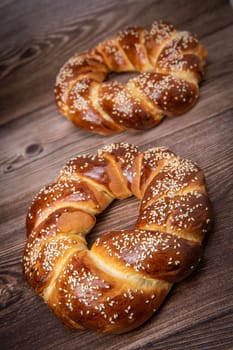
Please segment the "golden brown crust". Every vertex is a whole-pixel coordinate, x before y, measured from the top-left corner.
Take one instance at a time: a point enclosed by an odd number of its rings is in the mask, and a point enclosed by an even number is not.
[[[94,155],[80,155],[72,159],[67,163],[54,183],[42,189],[33,201],[27,217],[28,238],[23,257],[23,268],[26,279],[67,327],[80,329],[87,328],[106,333],[123,333],[135,328],[144,323],[160,306],[174,283],[183,279],[194,270],[200,259],[202,248],[202,241],[210,225],[211,213],[211,205],[205,189],[204,175],[200,168],[192,162],[181,158],[165,147],[156,147],[140,153],[136,146],[126,143],[107,145]],[[141,201],[138,219],[134,228],[130,230],[114,231],[106,233],[95,241],[91,249],[87,248],[85,236],[95,225],[96,217],[116,198],[122,199],[132,195],[137,196]]]
[[[151,231],[139,229],[133,229],[135,230],[113,231],[98,239],[93,246],[91,251],[106,263],[124,271],[124,273],[130,275],[136,272],[143,278],[152,278],[162,280],[173,283],[182,280],[189,274],[191,270],[195,268],[201,255],[201,245],[191,241],[172,234],[155,230]],[[143,228],[143,225],[137,225]]]
[[[126,129],[135,129],[142,130],[154,127],[163,119],[164,115],[175,116],[186,112],[196,103],[199,93],[198,84],[203,77],[205,61],[208,52],[192,33],[185,31],[176,31],[173,25],[160,21],[152,24],[151,29],[147,30],[139,27],[131,27],[106,40],[89,52],[74,55],[61,69],[56,80],[55,93],[57,105],[60,112],[82,129],[92,132],[107,135],[124,131]],[[138,77],[130,80],[126,85],[115,82],[104,82],[109,72],[126,72],[133,71],[141,72]]]
[[[77,324],[83,328],[89,328],[99,332],[110,333],[119,333],[126,332],[137,327],[152,315],[154,310],[158,308],[160,304],[166,295],[169,284],[164,282],[157,288],[153,285],[146,288],[139,281],[132,283],[130,281],[126,284],[125,278],[117,278],[106,273],[95,264],[93,264],[93,257],[88,251],[84,251],[77,255],[76,253],[71,257],[56,283],[53,294],[51,295],[50,302],[52,309],[62,321],[69,327],[72,323]]]

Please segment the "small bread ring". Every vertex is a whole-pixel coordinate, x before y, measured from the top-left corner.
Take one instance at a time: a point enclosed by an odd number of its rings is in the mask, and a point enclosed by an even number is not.
[[[165,115],[172,116],[183,114],[189,110],[196,103],[199,93],[199,88],[198,84],[203,77],[205,60],[207,55],[207,50],[197,39],[194,35],[186,31],[176,31],[173,25],[160,21],[154,23],[149,31],[139,27],[132,27],[101,43],[91,50],[87,52],[75,55],[64,64],[57,77],[55,88],[55,95],[58,109],[65,116],[82,129],[95,133],[106,135],[122,132],[126,129],[135,129],[142,130],[152,128],[160,122]],[[110,72],[129,72],[136,71],[140,73],[136,78],[130,79],[126,85],[116,81],[104,81]]]

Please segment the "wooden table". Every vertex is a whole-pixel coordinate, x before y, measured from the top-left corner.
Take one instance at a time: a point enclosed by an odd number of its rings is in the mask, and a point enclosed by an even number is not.
[[[149,0],[139,1],[95,0],[73,1],[30,1],[2,0],[0,4],[1,29],[0,34],[1,116],[0,145],[1,159],[1,171],[0,288],[1,321],[0,328],[0,347],[5,350],[20,349],[168,349],[233,349],[232,288],[232,213],[233,185],[232,181],[233,163],[233,115],[233,11],[228,2],[219,0],[207,1],[155,1]],[[122,336],[96,334],[90,331],[76,332],[66,331],[41,300],[25,282],[21,270],[21,258],[26,239],[24,222],[27,209],[32,198],[41,187],[56,178],[62,165],[73,155],[88,152],[95,152],[97,148],[110,143],[122,141],[136,143],[143,150],[156,145],[165,145],[181,155],[197,162],[204,170],[215,216],[214,225],[206,240],[203,258],[197,270],[185,281],[174,286],[164,305],[152,319],[140,328]],[[75,52],[83,52],[119,30],[133,24],[148,27],[156,19],[161,18],[173,22],[178,28],[193,31],[208,48],[209,54],[205,79],[201,85],[201,96],[195,107],[184,115],[174,118],[167,118],[157,127],[146,132],[127,132],[106,138],[81,131],[59,114],[54,104],[53,87],[58,68]],[[97,225],[89,237],[90,245],[100,233],[111,229],[132,227],[137,217],[138,202],[134,199],[115,202],[104,214],[100,215]]]

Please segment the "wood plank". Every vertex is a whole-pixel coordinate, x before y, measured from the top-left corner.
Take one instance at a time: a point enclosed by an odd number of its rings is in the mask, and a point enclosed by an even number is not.
[[[137,330],[131,334],[134,339],[134,348],[140,346],[153,339],[153,342],[155,329],[158,335],[157,340],[168,334],[190,327],[194,324],[198,324],[215,317],[220,313],[232,310],[232,301],[231,289],[225,278],[226,275],[231,275],[233,271],[231,259],[231,247],[225,237],[231,237],[231,225],[226,225],[227,215],[232,208],[232,200],[227,203],[223,200],[226,194],[233,196],[232,189],[231,174],[233,170],[233,162],[227,162],[233,146],[230,142],[231,133],[225,133],[232,119],[231,112],[227,112],[222,119],[223,124],[228,126],[221,129],[221,133],[215,128],[216,124],[212,118],[201,124],[201,132],[198,124],[192,131],[192,138],[185,137],[190,133],[189,128],[176,132],[173,139],[175,150],[184,148],[187,155],[192,151],[193,140],[198,136],[201,141],[198,145],[202,151],[197,159],[207,172],[207,182],[211,190],[210,192],[217,215],[214,230],[214,234],[217,238],[210,236],[207,242],[204,257],[198,272],[187,280],[176,286],[162,309],[143,329],[143,341],[141,337],[141,331]],[[16,230],[10,235],[8,227],[12,227],[14,218],[2,229],[4,242],[1,256],[5,251],[9,258],[1,260],[1,268],[7,272],[7,276],[11,276],[10,271],[18,271],[17,276],[20,282],[15,287],[21,297],[20,304],[25,304],[18,321],[15,327],[19,327],[20,318],[29,320],[29,325],[27,329],[23,323],[24,331],[31,343],[31,326],[36,325],[35,317],[41,313],[46,314],[45,322],[50,324],[52,334],[59,329],[63,336],[67,336],[66,332],[57,327],[57,322],[43,306],[42,302],[25,285],[20,274],[20,261],[10,257],[18,256],[22,247],[19,243],[14,245]],[[121,203],[117,202],[111,210],[102,215],[98,228],[93,232],[96,238],[103,229],[108,230],[112,229],[117,222],[119,228],[125,228],[135,221],[136,202],[132,207],[130,199]],[[73,335],[74,344],[78,337],[80,343],[83,337],[88,350],[94,340],[95,335],[88,335],[89,340],[87,344],[85,337],[86,331],[81,335]],[[122,336],[119,345],[131,348],[126,336]],[[109,340],[109,348],[114,349],[111,336],[100,336],[105,342]],[[229,150],[217,142],[224,138],[231,146]],[[41,339],[39,343],[37,337],[33,346],[46,346]],[[10,331],[15,333],[14,322],[9,321]],[[20,227],[20,236],[18,240],[23,241],[24,229]],[[225,255],[224,266],[220,268],[223,250]],[[205,137],[206,133],[213,135],[207,141]],[[212,173],[213,163],[219,164]],[[124,218],[123,214],[127,210],[130,215]],[[17,218],[17,223],[23,220]],[[37,309],[32,311],[35,304]],[[182,306],[185,299],[185,308]],[[174,316],[174,307],[177,311]],[[216,281],[218,281],[218,286],[216,289]],[[11,312],[8,317],[13,317]],[[195,300],[193,294],[195,290]],[[24,287],[22,293],[22,284]]]
[[[181,332],[176,333],[173,335],[168,336],[170,337],[165,336],[163,340],[161,340],[147,344],[144,346],[140,346],[140,350],[153,349],[160,350],[175,349],[179,350],[188,349],[190,350],[215,349],[229,350],[231,347],[233,339],[232,338],[232,313],[224,313],[216,318],[206,320],[206,321],[196,325],[190,329],[185,329]],[[132,349],[139,349],[137,346]],[[125,348],[129,350],[129,347]]]
[[[166,0],[161,7],[158,2],[150,1],[133,3],[129,2],[122,2],[116,6],[114,1],[101,3],[98,7],[92,5],[87,14],[82,4],[78,12],[69,10],[71,5],[66,6],[59,4],[48,5],[45,13],[39,3],[35,2],[27,6],[15,3],[8,9],[9,13],[1,18],[6,20],[10,18],[12,28],[17,44],[5,39],[8,33],[2,32],[2,52],[0,56],[0,70],[4,87],[0,94],[0,99],[3,111],[0,120],[1,124],[25,114],[32,110],[44,107],[54,102],[53,87],[58,70],[65,61],[77,51],[82,52],[94,46],[100,41],[119,30],[135,23],[144,26],[152,23],[154,19],[164,18],[174,23],[182,29],[188,29],[197,33],[200,38],[207,33],[213,32],[212,28],[218,29],[233,22],[231,14],[228,10],[229,6],[226,2],[217,0],[203,4],[201,0],[191,4],[188,13],[185,0],[181,1],[179,11],[176,11],[176,5]],[[195,12],[198,22],[192,21],[190,28],[185,26]],[[34,20],[35,12],[41,19],[39,27]],[[4,26],[4,20],[2,28],[9,28],[9,24]],[[59,28],[56,27],[56,22],[60,24]],[[121,14],[127,12],[127,17]],[[140,13],[145,13],[142,19]],[[12,102],[16,108],[12,109]],[[186,21],[183,26],[184,17]],[[52,21],[47,20],[52,17]],[[17,22],[17,28],[14,27]],[[21,83],[23,79],[23,87]]]
[[[0,344],[3,349],[90,349],[102,350],[187,349],[233,349],[232,325],[233,317],[232,275],[233,271],[232,256],[232,226],[233,194],[233,141],[232,137],[233,123],[233,84],[232,36],[233,28],[232,12],[227,1],[217,0],[205,2],[198,0],[194,2],[179,1],[179,9],[176,2],[147,0],[143,1],[102,0],[97,3],[92,0],[77,2],[70,0],[66,2],[45,0],[41,2],[3,0],[0,4],[1,28],[0,77],[1,81],[0,100],[1,109],[0,122],[0,233]],[[38,190],[55,179],[64,163],[72,156],[81,153],[92,152],[108,143],[126,141],[138,144],[142,151],[156,145],[166,145],[182,156],[196,161],[204,170],[215,217],[213,228],[205,240],[203,256],[198,268],[188,279],[174,286],[162,308],[144,325],[131,333],[119,336],[96,334],[90,331],[76,332],[66,331],[43,302],[27,284],[22,275],[21,259],[26,239],[24,222],[27,208]],[[146,26],[160,17],[171,21],[180,28],[196,32],[209,51],[205,80],[201,83],[201,96],[195,107],[185,115],[175,118],[166,118],[158,127],[146,132],[128,132],[106,138],[79,130],[57,112],[52,91],[55,77],[60,66],[77,50],[82,51],[94,45],[119,29],[133,23]],[[139,202],[133,198],[122,201],[116,201],[98,217],[97,224],[88,238],[89,247],[98,236],[112,229],[122,229],[132,227],[136,221]]]
[[[227,112],[219,114],[206,120],[197,122],[181,129],[172,134],[162,135],[156,138],[156,145],[166,145],[182,156],[193,159],[201,164],[210,182],[212,177],[211,188],[215,192],[216,170],[222,174],[225,170],[225,165],[229,171],[232,165],[231,153],[232,149],[232,109]],[[25,214],[26,210],[30,203],[32,197],[40,188],[54,180],[58,174],[66,159],[54,158],[54,149],[47,154],[28,161],[27,163],[11,172],[5,174],[5,179],[3,176],[3,184],[7,182],[8,186],[2,186],[1,191],[3,199],[0,205],[0,209],[4,217],[7,224],[15,218],[13,208],[17,208],[17,213],[20,215]],[[143,149],[149,148],[154,145],[149,141],[153,138],[145,135],[141,139],[143,143]],[[63,150],[61,157],[68,159],[76,153]],[[228,170],[224,176],[223,177],[232,175]],[[95,154],[97,148],[93,146],[91,149]],[[223,141],[228,143],[228,148],[225,148]],[[77,146],[72,143],[70,146],[72,148]],[[13,223],[13,227],[9,224],[9,228],[15,228]],[[30,186],[28,186],[28,180],[30,180]],[[14,185],[18,182],[18,188]],[[219,165],[215,167],[216,161]],[[219,121],[220,125],[216,128]],[[26,178],[25,173],[29,175]],[[23,140],[22,136],[19,140]],[[131,140],[137,144],[141,144]]]
[[[10,186],[10,190],[14,191],[14,187],[10,185],[15,182],[15,175],[21,182],[21,189],[24,194],[26,190],[27,182],[24,176],[24,171],[32,176],[37,176],[38,180],[44,183],[52,181],[57,173],[51,171],[55,166],[58,172],[61,167],[72,155],[77,154],[77,136],[78,138],[78,149],[80,153],[87,152],[95,152],[100,147],[107,143],[109,138],[104,138],[100,136],[87,133],[77,128],[64,118],[56,114],[56,110],[54,106],[50,106],[46,108],[32,113],[26,116],[15,123],[7,125],[0,130],[0,143],[2,146],[0,152],[3,181],[6,177]],[[221,54],[223,45],[220,39],[222,36],[229,37],[233,30],[233,25],[208,38],[208,44],[212,61],[208,64],[206,78],[201,88],[201,95],[200,99],[194,108],[185,115],[175,118],[167,118],[157,127],[144,133],[138,132],[127,133],[130,141],[139,144],[144,144],[145,139],[153,140],[163,135],[168,138],[175,131],[183,127],[193,126],[200,121],[211,117],[228,109],[232,106],[232,99],[233,91],[231,71],[233,71],[233,63],[231,59],[233,47],[233,43],[227,46],[224,55]],[[112,137],[110,142],[115,142],[124,141],[126,132]],[[42,171],[31,174],[31,162],[32,162]],[[47,163],[44,162],[45,158],[49,162],[50,166],[44,173],[45,177],[41,179],[41,173],[43,173],[43,166],[47,168]],[[220,67],[224,67],[222,73],[221,79],[219,79],[218,74]],[[35,144],[39,146],[30,152],[30,146]],[[54,159],[53,155],[55,150],[59,152],[59,156]],[[37,177],[32,177],[32,185],[37,182]],[[14,143],[10,143],[10,139],[14,139]],[[3,188],[4,198],[6,188]],[[43,160],[42,165],[38,160]],[[3,146],[7,144],[7,149]],[[54,130],[52,134],[50,130]]]

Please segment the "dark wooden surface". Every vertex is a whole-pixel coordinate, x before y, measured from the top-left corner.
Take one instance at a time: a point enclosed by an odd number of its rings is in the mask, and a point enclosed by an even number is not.
[[[228,1],[186,1],[157,1],[77,0],[61,1],[1,0],[0,5],[0,74],[1,78],[0,149],[1,174],[0,191],[0,246],[0,345],[1,349],[158,349],[233,349],[232,285],[233,267],[232,261],[233,143],[233,12]],[[103,145],[119,141],[128,141],[139,145],[142,150],[157,145],[166,145],[179,154],[195,161],[203,168],[214,210],[215,219],[213,227],[206,240],[203,258],[197,270],[188,279],[174,287],[160,311],[145,325],[129,334],[118,336],[96,334],[89,331],[68,332],[51,313],[43,302],[24,281],[21,271],[21,258],[25,240],[25,215],[32,198],[41,187],[56,178],[62,165],[73,155],[85,152],[94,152]],[[128,132],[110,137],[92,135],[78,129],[58,114],[54,103],[53,86],[59,67],[75,52],[81,52],[96,45],[100,41],[119,30],[133,24],[148,26],[156,19],[161,18],[172,22],[180,29],[185,29],[195,32],[208,49],[209,54],[205,79],[201,85],[201,96],[196,106],[188,114],[175,118],[166,118],[158,127],[146,132]],[[116,228],[123,229],[133,225],[137,216],[138,203],[134,198],[120,202],[115,202],[108,211],[101,215],[95,228],[89,237],[90,245],[101,232]]]

